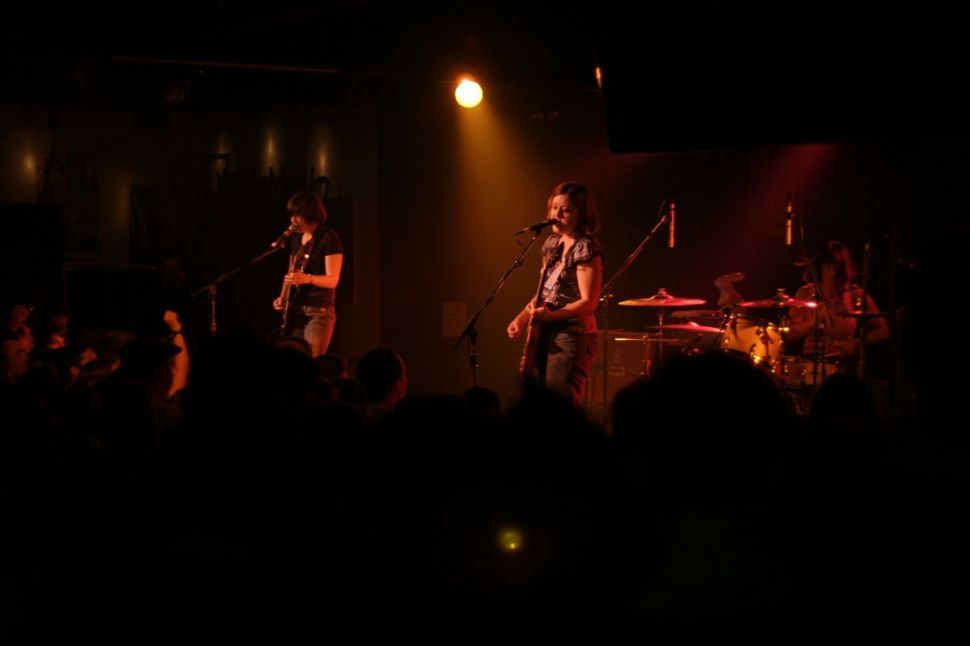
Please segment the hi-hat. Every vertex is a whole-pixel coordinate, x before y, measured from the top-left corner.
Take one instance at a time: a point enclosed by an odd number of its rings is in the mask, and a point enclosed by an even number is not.
[[[706,302],[702,299],[678,298],[668,294],[664,288],[660,288],[657,294],[650,297],[620,301],[619,305],[624,306],[647,307],[681,307],[702,305]]]

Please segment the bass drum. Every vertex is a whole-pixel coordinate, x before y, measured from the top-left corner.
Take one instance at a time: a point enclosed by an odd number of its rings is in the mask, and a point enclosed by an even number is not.
[[[829,377],[840,372],[844,371],[845,365],[841,357],[826,357],[818,363],[818,373],[817,382],[814,375],[816,363],[811,356],[791,356],[784,359],[780,376],[781,385],[791,388],[797,388],[810,387],[814,385],[820,385]]]
[[[724,326],[719,343],[720,349],[726,353],[747,358],[755,365],[764,367],[772,371],[776,371],[780,365],[783,354],[783,343],[782,334],[778,326],[773,323],[760,319],[749,318],[736,314],[729,317]]]

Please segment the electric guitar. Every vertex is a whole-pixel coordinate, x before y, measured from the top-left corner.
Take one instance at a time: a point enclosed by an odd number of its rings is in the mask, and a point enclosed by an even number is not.
[[[535,360],[538,349],[541,322],[530,315],[529,323],[527,328],[520,365],[520,374],[523,378],[527,378],[533,373],[535,366]],[[550,257],[544,266],[536,294],[532,302],[535,307],[539,307],[543,288],[550,271],[562,257],[563,244],[560,243],[555,254]]]
[[[286,336],[292,323],[293,305],[290,295],[293,285],[289,283],[284,283],[280,297],[282,306],[281,311],[281,320],[280,335]],[[312,238],[308,242],[302,245],[296,253],[289,258],[288,273],[299,272],[303,272],[310,258],[309,246],[312,242]]]

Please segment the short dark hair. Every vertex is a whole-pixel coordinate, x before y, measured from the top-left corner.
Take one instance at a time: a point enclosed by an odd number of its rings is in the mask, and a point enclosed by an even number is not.
[[[310,191],[300,191],[293,195],[287,202],[287,210],[291,216],[295,215],[302,216],[308,223],[315,224],[326,224],[328,218],[328,214],[322,200],[314,193]]]

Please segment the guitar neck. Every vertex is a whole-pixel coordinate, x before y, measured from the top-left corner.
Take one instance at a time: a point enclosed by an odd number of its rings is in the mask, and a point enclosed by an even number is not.
[[[303,272],[310,259],[310,249],[314,239],[312,238],[301,245],[297,253],[290,257],[288,273],[292,273],[296,271]],[[281,328],[283,333],[286,333],[289,321],[290,311],[291,304],[289,300],[292,284],[284,282],[283,288],[281,293],[282,313],[282,323]]]
[[[281,291],[280,300],[282,305],[281,314],[281,334],[286,334],[289,325],[290,303],[289,298],[292,286],[291,284],[284,281]],[[294,271],[299,254],[290,257],[288,265],[288,274]]]
[[[289,294],[291,285],[284,281],[281,290],[280,296],[284,303],[287,298]],[[294,271],[295,261],[296,256],[289,258],[287,273],[291,273]]]
[[[540,321],[537,320],[530,314],[529,322],[525,337],[522,356],[520,362],[520,374],[524,378],[531,374],[535,365],[535,360],[538,347]],[[539,283],[535,296],[532,301],[533,305],[537,307],[542,304],[542,295],[544,286],[550,269],[554,263],[547,261],[544,266],[541,275]]]

